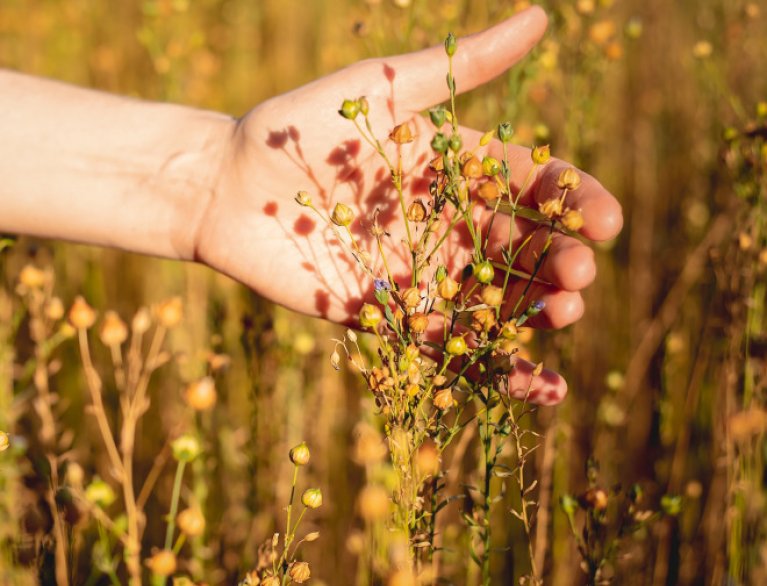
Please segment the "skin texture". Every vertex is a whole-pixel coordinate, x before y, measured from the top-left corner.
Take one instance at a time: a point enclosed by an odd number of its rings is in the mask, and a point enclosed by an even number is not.
[[[8,72],[0,72],[0,174],[0,231],[64,239],[205,264],[249,286],[262,295],[293,310],[352,325],[362,302],[371,298],[372,282],[347,255],[332,232],[315,214],[292,201],[299,190],[307,191],[318,209],[329,212],[338,201],[349,205],[356,215],[351,232],[381,266],[369,229],[374,217],[391,234],[384,246],[393,273],[401,278],[409,274],[397,198],[380,157],[362,139],[352,123],[336,114],[343,99],[367,96],[371,125],[393,161],[402,156],[407,201],[424,194],[430,180],[426,164],[433,156],[429,143],[435,129],[419,113],[449,98],[444,78],[449,63],[441,46],[411,54],[363,61],[261,104],[239,120],[220,114],[172,105],[141,102]],[[453,67],[459,93],[470,90],[503,73],[530,50],[545,32],[546,15],[535,6],[481,33],[459,40]],[[533,286],[530,298],[544,300],[547,308],[530,323],[540,327],[563,327],[579,319],[584,309],[579,291],[591,283],[596,273],[592,250],[578,240],[557,233],[540,277],[546,282]],[[614,238],[623,226],[620,205],[596,180],[584,173],[581,187],[566,196],[569,207],[581,210],[585,222],[580,234],[595,241]],[[554,159],[535,173],[526,204],[533,206],[560,194],[555,181],[567,164]],[[438,260],[457,273],[470,258],[471,247],[465,235],[458,232],[447,240]],[[546,371],[532,383],[542,403],[558,402],[566,392],[566,383],[557,373]],[[511,146],[510,161],[515,186],[521,185],[532,166],[529,150]],[[398,147],[385,139],[392,127],[407,122],[416,137],[414,142]],[[489,252],[495,257],[508,236],[509,219],[495,219]],[[531,269],[545,235],[536,233],[528,253],[519,258],[520,269]],[[510,388],[526,390],[532,365],[519,361]],[[465,148],[475,148],[481,133],[462,127]],[[523,239],[534,226],[518,220],[514,235]],[[477,209],[477,221],[486,225],[490,212]],[[500,144],[492,143],[485,150],[500,159]],[[511,300],[520,294],[522,283],[511,286]]]

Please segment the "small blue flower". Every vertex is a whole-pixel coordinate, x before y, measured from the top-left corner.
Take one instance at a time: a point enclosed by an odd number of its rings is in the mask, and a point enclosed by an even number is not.
[[[531,316],[536,315],[542,311],[545,307],[545,302],[541,300],[536,300],[530,305],[526,313]]]
[[[374,290],[377,292],[382,291],[386,291],[390,290],[389,282],[385,279],[380,279],[376,278],[374,281]]]

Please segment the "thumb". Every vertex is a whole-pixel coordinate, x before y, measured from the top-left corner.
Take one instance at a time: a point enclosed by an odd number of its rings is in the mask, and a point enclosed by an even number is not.
[[[453,58],[453,72],[458,93],[466,92],[497,77],[527,54],[541,38],[547,26],[547,17],[541,7],[533,6],[494,26],[481,32],[459,39],[456,52]],[[449,99],[449,94],[445,78],[448,67],[448,60],[444,47],[440,45],[417,52],[380,60],[393,71],[394,98],[399,111],[407,110],[415,113]]]

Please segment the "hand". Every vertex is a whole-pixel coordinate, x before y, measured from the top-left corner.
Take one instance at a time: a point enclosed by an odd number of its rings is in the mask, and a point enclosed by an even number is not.
[[[397,147],[384,139],[395,125],[408,121],[416,136],[415,142],[401,146],[408,202],[425,190],[431,180],[426,174],[428,162],[434,155],[429,145],[435,129],[418,113],[450,97],[444,80],[448,61],[441,46],[411,54],[364,61],[259,105],[240,121],[233,137],[231,155],[225,159],[221,179],[197,232],[196,252],[200,260],[246,284],[268,298],[294,310],[353,325],[362,302],[372,299],[372,278],[361,271],[338,242],[331,229],[314,214],[294,201],[297,191],[305,190],[319,209],[329,212],[338,201],[349,205],[357,216],[352,229],[362,248],[377,256],[370,230],[374,216],[389,233],[386,254],[394,275],[409,275],[409,259],[401,242],[404,236],[397,197],[388,172],[377,152],[360,137],[353,124],[336,113],[345,98],[367,97],[373,131],[395,158]],[[484,32],[459,40],[453,69],[459,92],[467,91],[499,75],[528,52],[543,34],[547,22],[543,11],[534,7]],[[539,277],[549,284],[535,284],[529,298],[545,301],[545,310],[529,322],[538,327],[563,327],[579,319],[584,309],[580,291],[595,278],[593,251],[576,239],[557,233]],[[594,179],[584,174],[581,187],[568,195],[568,206],[581,211],[585,222],[579,233],[595,241],[614,238],[622,226],[621,208],[614,198]],[[558,195],[556,180],[567,164],[553,160],[538,170],[525,203],[532,206]],[[555,403],[563,398],[567,386],[559,375],[547,371],[533,384],[538,403]],[[454,270],[462,268],[470,258],[471,246],[458,232],[446,241],[442,261]],[[512,147],[509,162],[517,190],[532,166],[529,149]],[[519,361],[511,388],[526,390],[532,366]],[[461,127],[465,149],[477,145],[481,132]],[[494,222],[499,248],[509,229],[508,220]],[[522,239],[536,226],[520,219],[514,230]],[[527,253],[520,260],[520,269],[531,271],[535,256]],[[501,159],[499,143],[489,145],[490,153]],[[520,294],[523,282],[511,288],[511,299]],[[478,211],[478,221],[485,222],[490,212]],[[536,235],[534,242],[540,247],[543,241]]]

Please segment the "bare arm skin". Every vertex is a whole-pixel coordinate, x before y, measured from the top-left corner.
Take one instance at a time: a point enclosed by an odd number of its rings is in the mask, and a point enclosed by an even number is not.
[[[351,325],[362,301],[370,298],[373,283],[346,258],[331,232],[292,200],[299,189],[308,191],[319,208],[330,210],[337,201],[348,204],[359,218],[353,227],[362,244],[375,252],[365,227],[377,210],[385,212],[396,200],[383,164],[350,123],[335,114],[343,99],[367,96],[374,131],[383,140],[394,125],[410,121],[417,140],[402,147],[408,196],[422,191],[433,129],[418,113],[448,98],[444,80],[447,61],[441,46],[412,54],[364,61],[263,103],[239,120],[222,114],[119,97],[10,72],[0,72],[0,231],[82,242],[175,259],[199,261],[234,278],[272,300],[300,312]],[[546,17],[539,8],[531,8],[488,30],[461,40],[453,68],[459,92],[467,91],[503,73],[533,47],[546,29]],[[580,292],[596,276],[592,250],[580,242],[560,234],[556,237],[542,275],[549,285],[536,285],[534,296],[547,304],[533,325],[560,328],[577,320],[584,310]],[[568,206],[581,209],[585,223],[580,233],[593,240],[612,239],[623,226],[620,205],[596,180],[584,174],[582,187],[568,196]],[[556,195],[555,181],[565,164],[554,160],[539,170],[529,194],[533,205]],[[471,249],[457,236],[448,240],[441,261],[460,271]],[[392,214],[390,251],[395,275],[408,271],[398,226]],[[521,184],[531,167],[529,150],[513,146],[510,160],[514,183]],[[567,387],[560,376],[550,372],[539,379],[563,397]],[[466,148],[478,143],[479,132],[462,128]],[[523,236],[532,226],[520,220],[516,231]],[[494,230],[505,233],[510,227],[496,220]],[[529,377],[529,369],[522,365],[515,376]],[[500,159],[498,143],[487,148]]]

